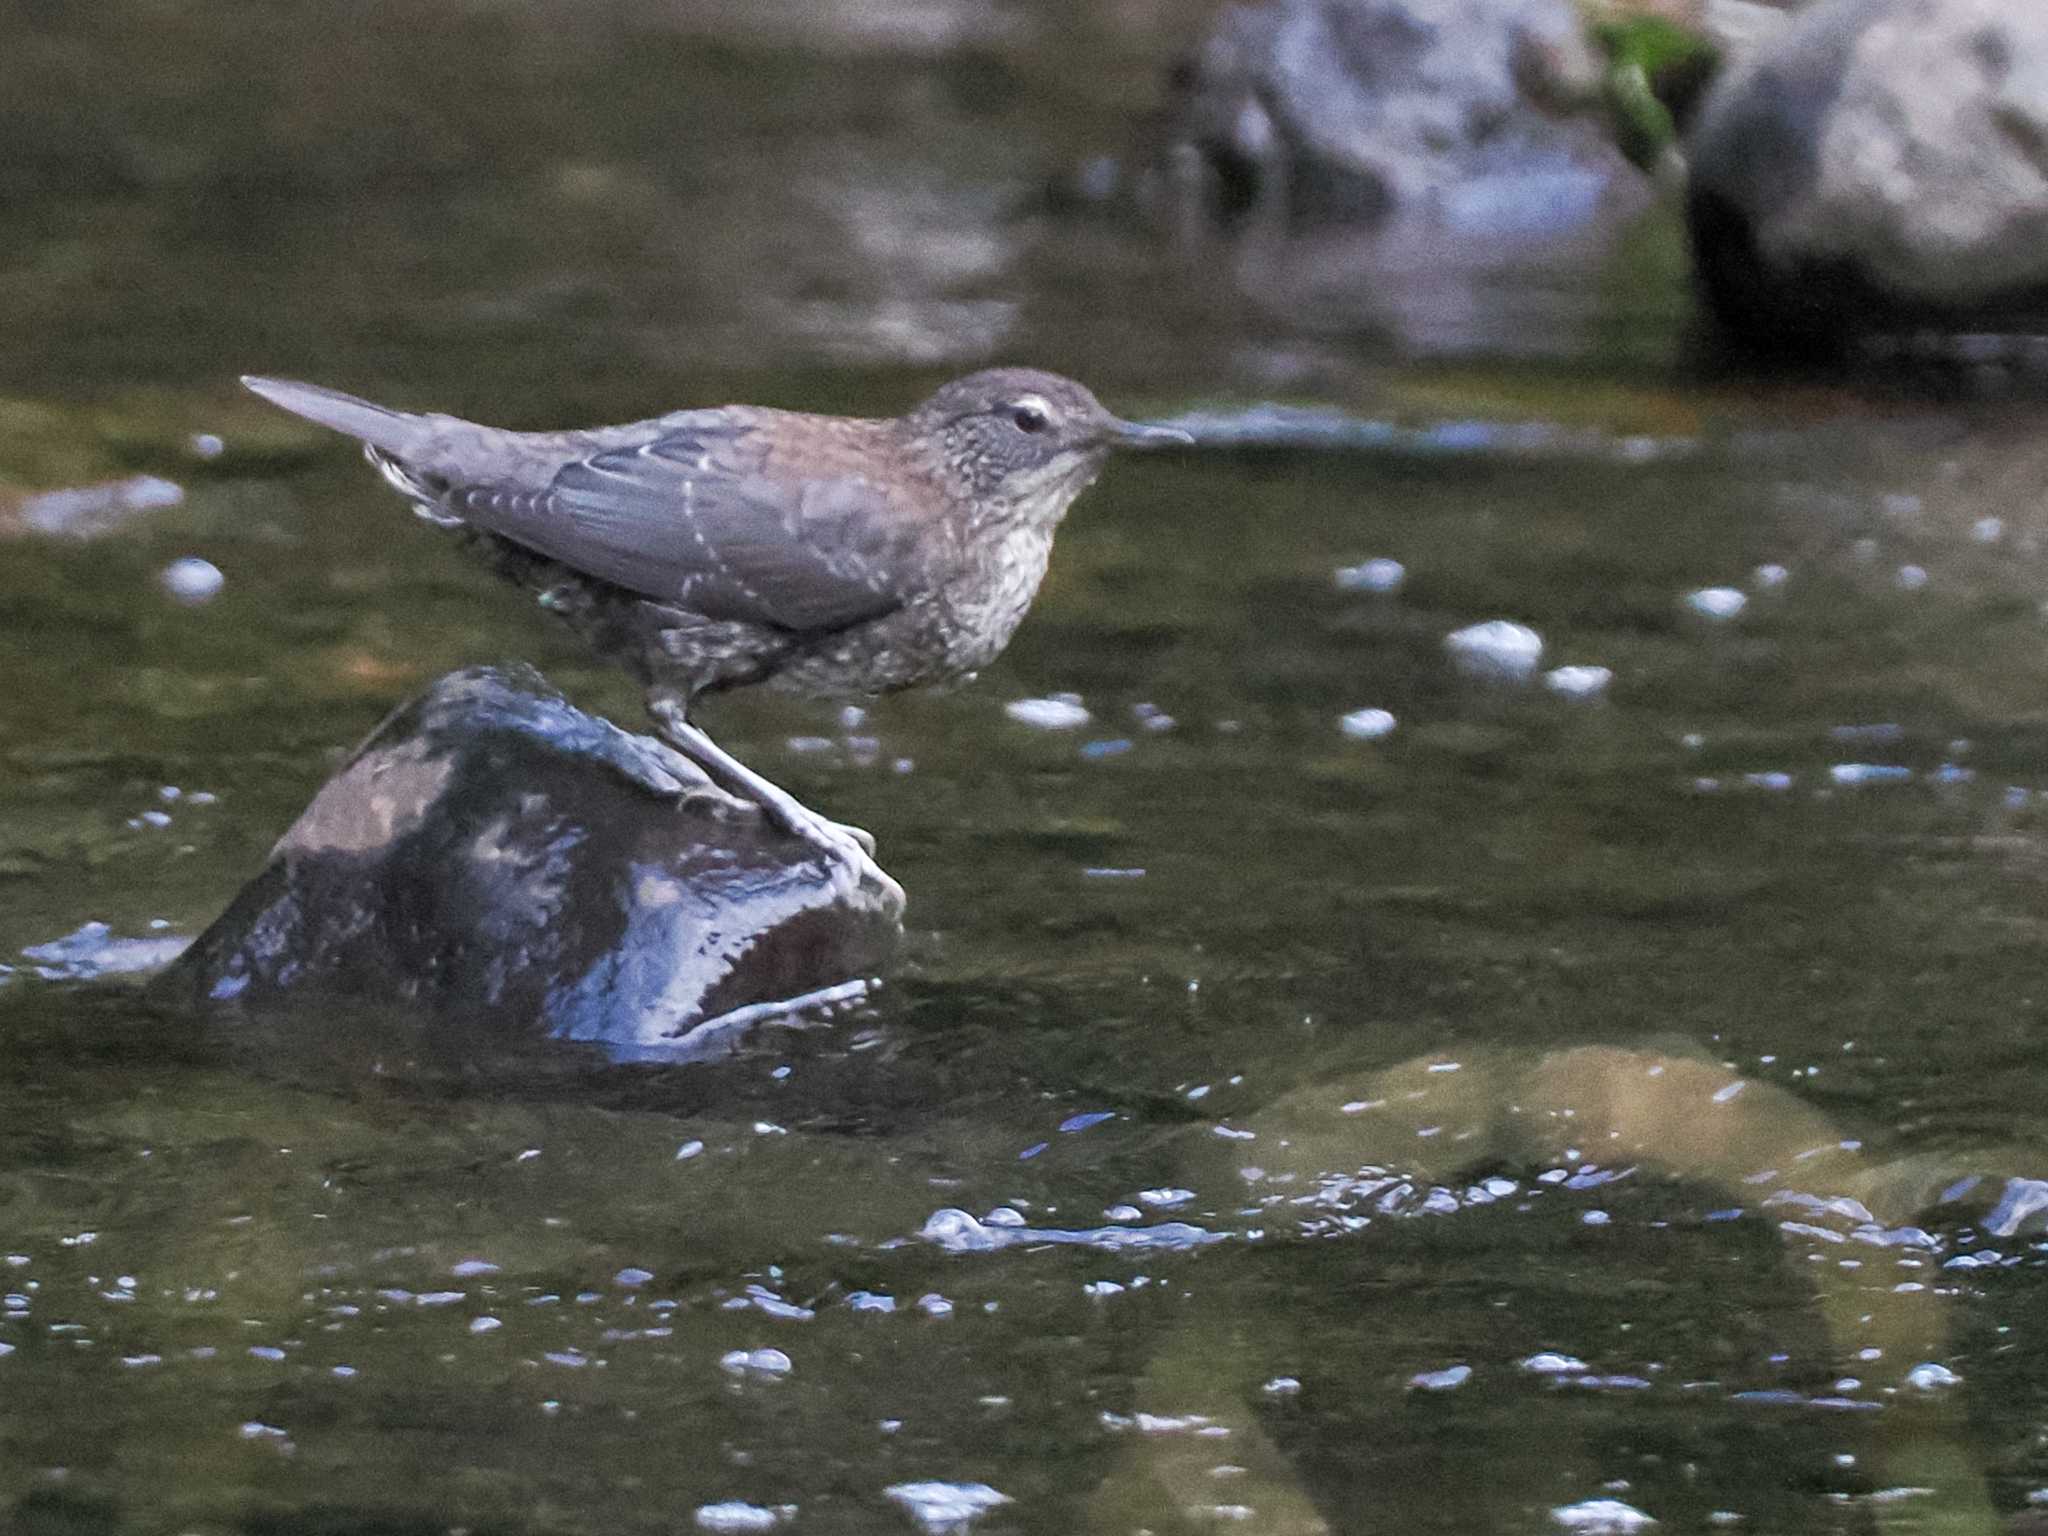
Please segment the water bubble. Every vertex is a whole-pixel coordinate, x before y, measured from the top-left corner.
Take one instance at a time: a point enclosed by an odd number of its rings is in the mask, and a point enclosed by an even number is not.
[[[1540,1352],[1526,1358],[1520,1362],[1521,1369],[1538,1374],[1558,1375],[1584,1372],[1587,1368],[1585,1362],[1574,1357],[1556,1352]]]
[[[1497,619],[1462,628],[1445,637],[1444,645],[1455,668],[1465,675],[1490,681],[1517,683],[1527,681],[1534,673],[1543,653],[1544,641],[1534,629],[1512,621]]]
[[[1740,615],[1746,607],[1748,599],[1740,590],[1728,587],[1714,587],[1697,590],[1687,595],[1682,601],[1686,608],[1702,618],[1716,622],[1730,621]]]
[[[724,1304],[727,1309],[742,1309],[751,1306],[774,1318],[790,1321],[808,1321],[815,1317],[815,1310],[789,1302],[764,1285],[754,1283],[747,1286],[746,1296],[734,1298]]]
[[[1459,1364],[1436,1371],[1418,1373],[1410,1379],[1408,1385],[1414,1389],[1429,1391],[1451,1390],[1463,1386],[1472,1376],[1472,1369],[1467,1365]]]
[[[1395,730],[1397,723],[1395,716],[1391,712],[1378,708],[1364,708],[1345,714],[1339,719],[1339,728],[1342,734],[1354,740],[1375,740],[1385,737]]]
[[[1552,1521],[1566,1529],[1588,1536],[1627,1536],[1657,1523],[1651,1516],[1616,1499],[1596,1499],[1551,1510]]]
[[[1339,590],[1380,594],[1391,594],[1404,584],[1406,572],[1401,562],[1387,558],[1373,558],[1355,566],[1338,568],[1334,573],[1335,584]]]
[[[1544,685],[1552,692],[1571,698],[1594,698],[1605,692],[1614,677],[1610,668],[1594,665],[1572,665],[1556,668],[1544,675]]]
[[[1076,729],[1088,722],[1091,716],[1075,695],[1064,694],[1045,698],[1026,698],[1011,701],[1004,706],[1005,714],[1011,719],[1032,728],[1057,731]]]
[[[1141,1435],[1162,1436],[1201,1432],[1210,1428],[1212,1421],[1209,1416],[1194,1413],[1171,1415],[1157,1415],[1140,1411],[1127,1421],[1112,1423],[1110,1427],[1118,1428],[1135,1427]],[[1104,1415],[1106,1422],[1111,1416]]]
[[[785,1505],[773,1508],[753,1505],[742,1501],[727,1501],[700,1506],[695,1512],[694,1521],[700,1529],[729,1536],[733,1533],[752,1533],[772,1530],[795,1513],[796,1505]]]
[[[719,1368],[731,1375],[773,1380],[787,1376],[793,1369],[793,1363],[787,1353],[771,1348],[759,1348],[752,1350],[732,1350],[720,1357]]]
[[[1013,1501],[985,1483],[954,1483],[939,1481],[921,1481],[892,1485],[884,1490],[885,1496],[903,1508],[929,1536],[955,1536],[991,1510]]]
[[[933,1213],[921,1227],[919,1237],[951,1252],[988,1251],[1004,1246],[1002,1235],[985,1227],[983,1223],[969,1212],[956,1208],[944,1208]]]
[[[225,577],[218,567],[203,558],[188,556],[173,561],[159,573],[159,582],[166,594],[179,603],[190,606],[204,605],[218,595],[225,585]]]

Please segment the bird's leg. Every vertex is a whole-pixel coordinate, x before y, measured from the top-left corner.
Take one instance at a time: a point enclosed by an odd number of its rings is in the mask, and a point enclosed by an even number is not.
[[[673,695],[651,695],[647,704],[660,737],[727,788],[760,806],[775,825],[824,852],[834,862],[901,898],[901,887],[873,861],[874,839],[865,830],[828,820],[718,746],[702,729],[687,719],[685,700]]]
[[[759,805],[780,829],[833,850],[849,840],[864,854],[872,854],[875,840],[864,830],[828,820],[718,746],[701,728],[685,720],[662,721],[660,730],[666,739],[726,787]]]

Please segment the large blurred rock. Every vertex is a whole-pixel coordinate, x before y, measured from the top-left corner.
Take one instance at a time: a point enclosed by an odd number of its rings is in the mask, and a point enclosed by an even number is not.
[[[274,850],[268,865],[155,986],[160,997],[250,1005],[325,994],[397,1003],[513,1041],[542,1037],[599,1042],[621,1056],[688,1056],[719,1032],[705,1021],[869,977],[887,958],[899,931],[900,895],[835,883],[808,847],[769,826],[751,804],[731,798],[666,747],[579,712],[528,670],[475,669],[449,675],[388,719],[320,792]]]
[[[156,476],[138,475],[127,479],[15,496],[0,490],[0,536],[27,534],[82,540],[98,538],[122,530],[144,514],[179,505],[185,498],[182,487]]]
[[[2010,0],[1821,0],[1759,46],[1718,81],[1693,127],[1689,212],[1699,274],[1714,309],[1737,333],[1769,348],[1832,346],[1862,333],[1929,327],[1972,330],[2038,325],[2048,314],[2048,5]]]
[[[1268,5],[1227,7],[1181,79],[1167,128],[1170,196],[1180,210],[1226,226],[1252,220],[1298,229],[1331,222],[1381,224],[1420,218],[1474,240],[1553,235],[1593,219],[1610,184],[1634,177],[1597,122],[1576,112],[1597,90],[1601,73],[1570,0],[1279,0]]]

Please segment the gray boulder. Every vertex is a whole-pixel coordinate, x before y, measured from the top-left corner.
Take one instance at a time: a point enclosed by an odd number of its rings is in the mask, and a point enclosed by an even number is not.
[[[325,994],[394,1005],[510,1043],[544,1038],[596,1042],[620,1058],[684,1059],[720,1048],[733,1030],[788,999],[844,999],[887,960],[900,931],[901,893],[840,874],[659,742],[631,735],[573,708],[531,671],[478,668],[449,675],[387,719],[319,793],[222,916],[152,985],[161,1000],[252,1007]]]
[[[1976,330],[2035,326],[2048,314],[2048,5],[2000,0],[1821,0],[1739,59],[1714,86],[1692,127],[1688,208],[1698,274],[1713,309],[1736,333],[1768,347],[1832,347],[1863,334],[1919,329]]]
[[[1183,70],[1166,127],[1168,197],[1180,215],[1227,228],[1247,222],[1291,229],[1422,220],[1474,240],[1549,238],[1592,220],[1611,184],[1638,181],[1597,121],[1576,112],[1597,89],[1600,71],[1570,0],[1279,0],[1269,5],[1226,7],[1194,60]]]

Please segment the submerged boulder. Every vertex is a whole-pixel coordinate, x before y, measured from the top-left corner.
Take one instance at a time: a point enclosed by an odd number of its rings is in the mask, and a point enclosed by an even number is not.
[[[389,717],[318,794],[226,911],[154,985],[165,1000],[251,1006],[322,993],[403,1005],[511,1040],[546,1038],[598,1042],[619,1056],[687,1057],[718,1035],[717,1021],[797,998],[844,996],[886,960],[900,931],[901,892],[848,878],[664,745],[579,712],[530,670],[477,668],[448,675]]]
[[[1224,6],[1193,55],[1174,71],[1169,100],[1147,125],[1135,175],[1092,165],[1077,191],[1098,207],[1125,203],[1171,237],[1183,253],[1186,278],[1205,293],[1225,281],[1258,309],[1306,331],[1378,333],[1403,351],[1578,351],[1587,328],[1610,323],[1611,299],[1589,277],[1622,247],[1621,236],[1653,202],[1653,181],[1624,158],[1599,107],[1603,69],[1571,0],[1272,0]]]
[[[1418,219],[1472,240],[1550,239],[1593,220],[1613,183],[1637,180],[1598,122],[1575,111],[1598,87],[1601,67],[1570,0],[1280,0],[1266,5],[1229,5],[1179,79],[1167,129],[1169,173],[1181,211],[1220,225],[1270,223],[1294,230],[1328,224],[1394,225]]]
[[[1872,333],[2036,329],[2048,315],[2048,6],[1999,0],[1820,0],[1743,57],[1711,89],[1691,132],[1688,214],[1700,280],[1714,311],[1739,336],[1768,349],[1828,349]]]

